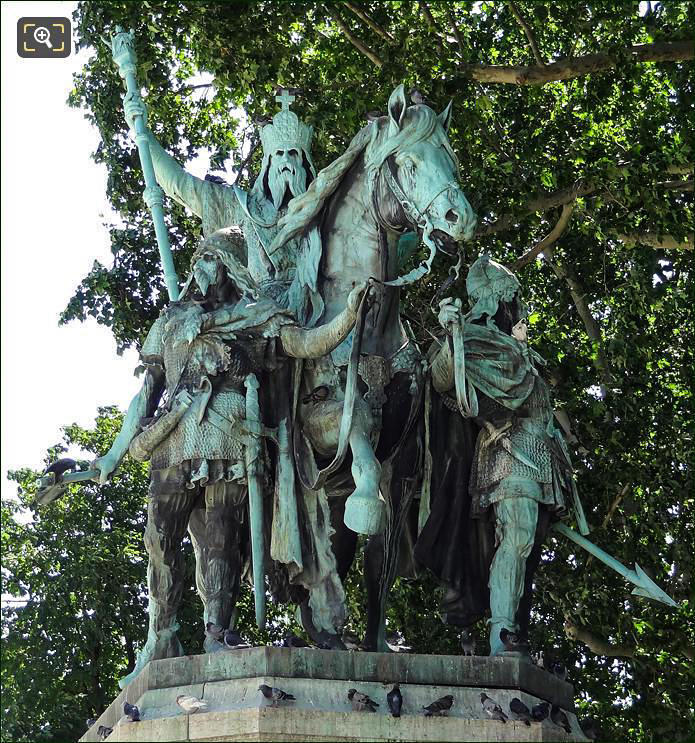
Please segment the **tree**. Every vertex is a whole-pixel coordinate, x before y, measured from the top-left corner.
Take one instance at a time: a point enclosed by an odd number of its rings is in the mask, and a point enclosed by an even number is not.
[[[143,201],[139,160],[122,115],[122,86],[102,38],[118,25],[136,30],[140,81],[148,92],[149,123],[163,145],[184,163],[208,146],[213,170],[230,160],[239,183],[245,184],[260,165],[252,118],[274,113],[273,87],[278,83],[304,91],[293,107],[315,128],[314,158],[321,167],[341,152],[365,120],[364,113],[383,105],[396,83],[415,85],[440,109],[454,98],[451,139],[461,161],[461,183],[481,217],[476,240],[466,248],[466,264],[484,250],[517,269],[531,305],[532,344],[546,358],[557,401],[571,427],[580,488],[595,540],[627,565],[636,561],[681,603],[677,612],[631,596],[625,582],[560,540],[551,539],[538,579],[533,644],[565,657],[582,707],[600,717],[614,736],[625,740],[686,739],[691,718],[693,673],[688,642],[694,633],[692,580],[693,504],[690,370],[693,346],[689,270],[693,244],[692,181],[693,151],[686,129],[692,116],[693,4],[680,2],[638,4],[603,0],[588,2],[389,2],[142,2],[121,2],[81,3],[74,18],[80,44],[95,49],[69,96],[103,134],[95,159],[109,168],[108,195],[124,224],[110,227],[115,266],[94,265],[64,312],[63,322],[92,315],[112,329],[120,346],[137,345],[165,302],[154,236]],[[393,626],[408,630],[418,651],[454,650],[453,634],[436,628],[434,584],[398,582],[388,614]],[[429,306],[449,265],[441,258],[432,276],[407,292],[405,309],[417,338],[426,343],[435,322]],[[182,275],[200,230],[196,220],[173,203],[168,215],[177,268]],[[356,610],[361,598],[353,576],[350,602]],[[412,617],[428,617],[418,628]],[[462,294],[461,281],[449,293]]]

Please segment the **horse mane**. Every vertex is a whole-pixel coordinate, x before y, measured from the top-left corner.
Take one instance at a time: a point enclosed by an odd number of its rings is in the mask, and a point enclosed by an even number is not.
[[[380,167],[387,158],[401,149],[427,138],[436,137],[447,150],[458,168],[458,160],[449,143],[446,134],[436,113],[426,105],[415,105],[406,110],[401,128],[394,134],[390,117],[383,116],[367,125],[356,134],[343,154],[320,171],[305,193],[292,200],[284,217],[278,223],[279,231],[269,247],[271,255],[293,238],[308,231],[330,197],[335,192],[345,175],[363,152],[369,179],[375,178]]]

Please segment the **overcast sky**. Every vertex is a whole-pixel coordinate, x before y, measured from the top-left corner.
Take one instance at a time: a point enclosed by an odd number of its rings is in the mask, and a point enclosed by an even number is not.
[[[99,140],[98,133],[78,110],[69,109],[65,102],[72,87],[72,76],[92,53],[89,49],[64,59],[19,59],[16,50],[17,20],[23,16],[71,16],[76,2],[2,2],[2,108],[1,337],[2,497],[15,493],[15,486],[6,479],[7,470],[26,466],[39,469],[47,447],[60,441],[60,427],[73,421],[88,427],[94,421],[97,406],[115,404],[125,409],[140,385],[133,374],[138,358],[132,350],[119,358],[110,330],[93,321],[58,327],[58,316],[96,259],[109,266],[112,262],[107,229],[102,225],[112,217],[105,197],[107,170],[89,159]],[[205,162],[192,170],[205,172]]]

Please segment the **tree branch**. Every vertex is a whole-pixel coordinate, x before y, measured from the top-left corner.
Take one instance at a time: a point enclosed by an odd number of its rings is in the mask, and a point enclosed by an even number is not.
[[[455,17],[450,5],[446,4],[446,10],[449,21],[455,38],[460,51],[463,52],[464,44],[460,32],[456,23]]]
[[[612,376],[607,358],[604,351],[602,333],[588,306],[586,299],[586,294],[578,276],[570,266],[554,261],[554,249],[548,245],[543,252],[548,263],[557,277],[565,281],[569,289],[576,308],[582,320],[589,338],[595,346],[596,355],[592,362],[599,373],[602,382],[601,387],[602,396],[606,396],[604,385],[612,382]]]
[[[614,644],[582,627],[577,626],[569,620],[565,620],[564,628],[567,638],[581,642],[587,646],[593,653],[608,657],[620,657],[633,658],[635,654],[635,648],[630,646]]]
[[[633,245],[637,243],[643,244],[656,249],[675,250],[693,250],[693,245],[695,238],[695,234],[691,232],[686,237],[685,241],[679,242],[676,238],[671,235],[663,235],[656,233],[626,234],[618,234],[617,237],[620,241],[628,245]]]
[[[336,9],[328,9],[329,15],[334,19],[340,30],[352,45],[365,56],[375,65],[380,68],[383,66],[383,62],[373,50],[352,34],[349,28]]]
[[[419,5],[423,14],[428,22],[435,36],[439,51],[443,55],[446,53],[442,41],[442,35],[426,2],[420,1]]]
[[[473,79],[482,82],[521,85],[541,85],[553,81],[573,79],[587,74],[601,72],[617,67],[623,56],[600,52],[580,57],[563,59],[541,66],[511,66],[476,64],[459,64],[460,75],[450,78],[447,88],[458,89],[458,78]],[[662,41],[649,44],[634,45],[625,49],[626,61],[634,63],[678,61],[692,60],[694,56],[693,42],[689,39],[680,41]]]
[[[395,41],[395,39],[390,33],[377,23],[373,19],[369,14],[358,6],[347,0],[343,0],[343,4],[370,28],[385,40],[391,43]]]
[[[546,64],[541,55],[533,31],[520,12],[516,5],[512,0],[508,0],[507,3],[508,7],[523,30],[526,36],[535,59],[539,66],[546,67]]]
[[[516,272],[532,261],[543,251],[557,241],[566,228],[574,209],[574,201],[562,206],[562,212],[556,224],[549,234],[512,264],[512,270]]]
[[[476,236],[486,236],[507,229],[516,223],[522,216],[537,212],[546,211],[571,202],[580,197],[604,192],[605,183],[580,179],[570,186],[551,193],[542,195],[526,202],[520,215],[508,214],[502,214],[495,221],[485,225],[480,225],[476,231]],[[675,190],[688,191],[692,190],[693,183],[692,179],[682,181],[667,181],[655,184],[666,190]],[[621,173],[627,174],[627,167],[620,169]]]

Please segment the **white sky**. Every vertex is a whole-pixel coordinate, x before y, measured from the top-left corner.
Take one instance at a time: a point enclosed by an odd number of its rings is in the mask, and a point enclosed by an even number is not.
[[[105,196],[107,175],[105,166],[98,166],[89,158],[100,140],[97,130],[83,118],[83,112],[68,108],[65,102],[72,87],[72,76],[91,55],[90,49],[64,59],[20,59],[16,52],[16,21],[23,16],[72,16],[75,2],[2,2],[2,105],[1,342],[2,498],[15,494],[15,485],[5,479],[8,470],[25,466],[40,469],[46,448],[60,440],[60,426],[74,422],[87,426],[93,423],[98,405],[116,404],[124,410],[140,385],[132,373],[138,362],[134,350],[119,357],[110,330],[92,321],[58,327],[58,316],[95,259],[110,267],[112,263],[108,233],[102,223],[110,219],[111,212]],[[206,173],[204,161],[192,171]]]

